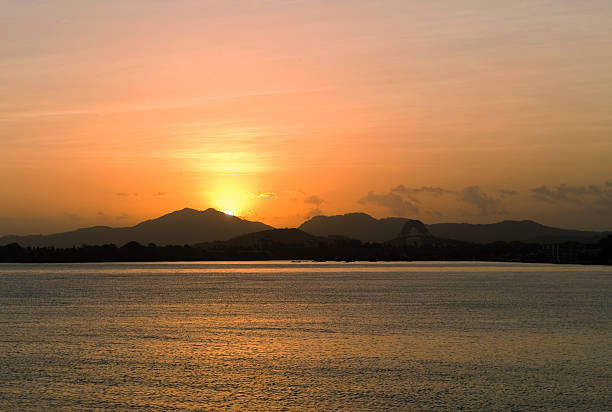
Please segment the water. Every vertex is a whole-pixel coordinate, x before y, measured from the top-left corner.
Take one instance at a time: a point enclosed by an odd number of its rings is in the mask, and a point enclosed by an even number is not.
[[[612,371],[612,267],[597,267],[476,263],[246,263],[221,263],[0,265],[0,410],[259,410],[590,410],[611,410]]]

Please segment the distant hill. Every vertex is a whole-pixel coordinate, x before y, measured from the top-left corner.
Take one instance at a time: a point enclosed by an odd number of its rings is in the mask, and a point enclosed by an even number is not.
[[[255,246],[263,244],[302,245],[315,245],[319,243],[330,243],[331,239],[311,235],[299,229],[291,228],[286,228],[284,229],[272,229],[243,235],[230,239],[225,243],[229,245],[244,246]]]
[[[434,236],[444,238],[477,243],[489,243],[497,241],[504,241],[509,242],[516,241],[528,243],[556,243],[572,241],[594,243],[603,237],[603,233],[597,232],[561,229],[547,226],[528,220],[518,221],[506,220],[501,222],[489,224],[446,223],[433,224],[426,226]]]
[[[193,244],[217,241],[273,243],[293,245],[322,242],[334,242],[343,238],[380,243],[392,241],[403,244],[430,244],[434,238],[476,243],[489,243],[497,241],[535,243],[558,243],[572,241],[587,243],[595,243],[605,236],[605,232],[569,230],[546,226],[529,220],[519,221],[508,220],[490,224],[444,223],[425,225],[417,220],[396,217],[377,219],[364,213],[354,213],[332,216],[316,216],[305,222],[296,229],[275,229],[262,223],[249,221],[211,209],[202,211],[186,208],[160,217],[142,222],[134,226],[116,228],[104,226],[89,227],[68,232],[46,235],[8,236],[0,237],[0,246],[15,243],[25,246],[49,246],[68,248],[75,246],[113,244],[120,246],[132,241],[145,245],[152,243],[160,246]]]
[[[516,241],[530,243],[554,243],[572,241],[594,243],[605,236],[604,232],[583,231],[562,229],[546,226],[529,220],[519,221],[506,220],[501,222],[488,224],[447,223],[424,225],[431,235],[437,238],[476,243],[489,243],[499,241],[511,242]],[[386,242],[406,235],[399,235],[407,223],[411,223],[410,227],[416,231],[421,221],[404,218],[390,218],[376,219],[364,213],[351,213],[343,215],[327,216],[316,216],[303,223],[299,228],[308,233],[319,236],[340,235],[358,239],[367,242]]]
[[[300,225],[298,228],[312,235],[321,236],[340,235],[360,240],[366,242],[384,242],[396,238],[399,234],[404,226],[408,222],[418,222],[420,221],[403,218],[390,218],[376,219],[364,213],[349,213],[349,214],[330,216],[318,216],[314,217]]]
[[[270,229],[273,227],[257,222],[248,221],[223,213],[211,208],[203,211],[187,208],[164,215],[158,218],[145,221],[131,227],[123,227],[117,228],[102,226],[84,228],[69,232],[46,235],[8,236],[0,237],[0,245],[5,245],[11,243],[17,243],[23,246],[43,246],[68,247],[84,245],[99,245],[112,243],[119,246],[134,241],[144,244],[154,243],[158,245],[180,245],[219,240],[223,241],[244,234]]]

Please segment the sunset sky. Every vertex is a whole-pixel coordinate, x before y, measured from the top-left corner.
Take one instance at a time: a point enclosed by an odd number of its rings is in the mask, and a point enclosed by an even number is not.
[[[312,215],[364,211],[376,217],[402,216],[425,221],[486,223],[509,219],[532,219],[548,225],[579,229],[612,230],[612,4],[610,0],[491,1],[331,0],[259,1],[66,1],[0,0],[0,234],[47,233],[94,225],[126,226],[182,208],[229,210],[242,217],[279,227],[296,226]]]

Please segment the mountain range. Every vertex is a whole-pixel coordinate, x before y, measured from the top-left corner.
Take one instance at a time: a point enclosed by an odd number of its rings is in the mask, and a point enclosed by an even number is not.
[[[474,243],[490,243],[496,241],[534,243],[549,243],[573,241],[586,242],[596,242],[605,235],[605,232],[598,232],[562,229],[547,226],[528,220],[518,221],[506,220],[501,222],[489,224],[447,223],[425,225],[426,229],[435,237]],[[319,236],[325,236],[333,234],[346,236],[355,238],[365,242],[381,242],[396,238],[406,223],[422,222],[405,218],[390,218],[376,219],[364,213],[350,213],[336,216],[316,216],[303,223],[299,228],[308,233]]]
[[[183,245],[209,241],[226,240],[243,234],[272,229],[272,227],[262,223],[245,220],[223,213],[211,208],[202,211],[186,208],[162,216],[158,218],[144,221],[134,226],[116,228],[104,226],[98,226],[79,229],[68,232],[46,235],[8,236],[0,237],[0,245],[12,243],[17,243],[23,246],[43,246],[68,247],[84,245],[98,245],[107,244],[124,245],[132,240],[145,245],[151,243],[159,245]]]
[[[273,241],[301,243],[332,237],[341,237],[379,243],[400,239],[404,242],[417,244],[437,238],[475,243],[490,243],[496,241],[534,243],[548,243],[574,241],[586,243],[596,242],[605,236],[605,232],[570,230],[550,227],[531,221],[505,221],[489,224],[445,223],[425,225],[418,220],[394,217],[377,219],[363,213],[350,213],[342,215],[313,217],[295,229],[272,230],[271,226],[258,222],[249,221],[211,209],[202,211],[186,208],[128,227],[95,226],[67,232],[45,235],[8,236],[0,237],[0,245],[15,243],[25,246],[52,246],[62,248],[84,245],[123,244],[133,241],[146,245],[152,243],[159,245],[191,245],[199,243],[230,240],[236,244]],[[248,235],[256,232],[263,232],[258,235]]]

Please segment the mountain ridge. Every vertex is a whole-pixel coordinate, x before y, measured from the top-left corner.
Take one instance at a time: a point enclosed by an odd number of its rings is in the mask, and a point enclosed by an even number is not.
[[[499,241],[533,243],[555,243],[573,241],[593,243],[604,237],[607,232],[584,231],[551,227],[529,220],[504,220],[504,221],[487,224],[455,223],[440,223],[424,225],[433,237],[475,243],[489,243]],[[406,223],[411,222],[420,222],[419,220],[396,217],[377,219],[364,213],[348,213],[348,214],[329,216],[315,216],[298,227],[308,233],[319,236],[342,235],[355,238],[365,242],[384,242],[396,238]]]
[[[420,239],[413,238],[417,243],[431,236],[436,238],[475,243],[490,243],[498,241],[547,244],[573,241],[587,243],[595,243],[608,232],[585,231],[550,227],[531,220],[507,220],[486,224],[458,223],[437,223],[427,225],[418,220],[399,217],[375,218],[363,212],[353,212],[348,214],[328,216],[320,215],[310,218],[295,229],[316,237],[325,238],[336,236],[359,240],[363,242],[381,243],[401,238],[403,242],[408,241],[407,227],[416,233]],[[72,231],[41,235],[9,235],[0,237],[0,245],[16,243],[26,247],[69,247],[85,245],[100,245],[113,243],[119,246],[132,241],[143,244],[172,245],[196,244],[205,242],[226,241],[244,235],[274,229],[273,227],[260,222],[250,221],[229,215],[212,208],[202,210],[183,208],[152,219],[145,220],[129,227],[113,227],[101,225],[76,229]],[[274,236],[284,233],[299,236],[296,232],[276,232]]]
[[[487,224],[455,223],[440,223],[427,225],[430,232],[436,236],[457,240],[468,241],[475,243],[489,243],[497,241],[505,241],[510,242],[515,241],[527,243],[555,243],[573,241],[594,243],[606,233],[599,232],[557,228],[549,226],[530,220],[503,220],[503,221]]]
[[[154,243],[160,245],[179,245],[218,240],[228,240],[232,237],[273,228],[263,223],[245,220],[235,216],[231,216],[211,208],[201,211],[189,208],[180,209],[153,219],[149,219],[129,227],[96,226],[76,229],[76,230],[45,235],[11,235],[0,237],[0,245],[12,243],[18,243],[22,246],[43,246],[66,247],[89,245],[115,244],[119,246],[133,241],[145,244]]]

